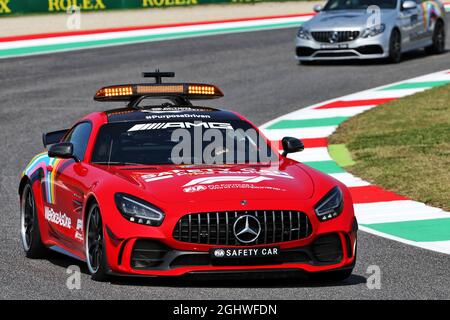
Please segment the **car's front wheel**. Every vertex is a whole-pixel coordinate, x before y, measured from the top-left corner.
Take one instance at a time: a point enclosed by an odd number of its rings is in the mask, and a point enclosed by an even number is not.
[[[426,52],[429,54],[439,54],[444,52],[445,50],[445,28],[444,23],[440,20],[439,19],[436,23],[433,33],[432,44],[431,46],[425,48]]]
[[[106,256],[106,251],[104,237],[104,227],[99,206],[97,204],[93,204],[88,211],[86,223],[85,242],[86,259],[89,271],[93,280],[100,281],[105,281],[108,277],[108,268]]]
[[[20,211],[21,237],[23,248],[27,257],[35,259],[45,257],[48,252],[48,250],[42,242],[39,227],[37,215],[37,209],[34,195],[31,183],[29,181],[25,186],[21,194]]]
[[[389,42],[389,52],[388,61],[391,63],[399,63],[401,60],[402,54],[401,41],[401,37],[400,32],[396,29],[394,29],[391,34]]]

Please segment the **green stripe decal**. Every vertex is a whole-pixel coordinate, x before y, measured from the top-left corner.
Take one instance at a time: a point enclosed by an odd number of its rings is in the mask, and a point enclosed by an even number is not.
[[[332,117],[330,118],[309,119],[287,120],[281,120],[267,127],[267,129],[285,129],[304,128],[315,127],[332,126],[336,126],[345,121],[349,117]]]
[[[342,167],[351,166],[355,164],[356,163],[352,160],[351,155],[347,148],[346,148],[345,144],[333,144],[328,146],[328,149],[329,153],[333,160],[335,160],[338,165]]]
[[[191,31],[181,31],[172,33],[141,36],[110,39],[94,40],[81,42],[56,44],[17,48],[7,49],[0,50],[0,57],[9,57],[33,54],[45,53],[63,51],[105,46],[128,44],[135,43],[156,41],[208,35],[249,31],[280,28],[302,25],[303,22],[296,21],[298,22],[291,22],[277,23],[253,26],[222,28],[218,28],[209,30]]]
[[[450,218],[440,218],[442,219],[422,220],[386,223],[372,224],[363,225],[380,232],[409,240],[418,242],[439,241],[445,241],[450,240]]]
[[[333,161],[316,161],[312,162],[303,162],[303,164],[307,165],[315,169],[327,174],[340,173],[344,173],[345,171]]]
[[[436,81],[418,82],[412,82],[402,83],[385,88],[379,90],[385,91],[383,90],[390,90],[409,89],[413,89],[428,88],[440,86],[450,83],[450,80],[444,80],[440,81]]]

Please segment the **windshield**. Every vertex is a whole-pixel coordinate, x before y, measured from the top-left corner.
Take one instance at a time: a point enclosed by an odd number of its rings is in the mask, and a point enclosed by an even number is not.
[[[325,11],[336,10],[355,10],[366,9],[370,6],[375,5],[383,9],[395,9],[397,4],[397,0],[329,0],[326,4],[323,10]]]
[[[206,122],[189,120],[180,122],[125,122],[105,124],[100,128],[91,161],[95,164],[110,165],[149,165],[172,164],[219,164],[266,163],[278,159],[275,152],[269,146],[266,141],[251,124],[242,120],[222,120],[218,122]]]

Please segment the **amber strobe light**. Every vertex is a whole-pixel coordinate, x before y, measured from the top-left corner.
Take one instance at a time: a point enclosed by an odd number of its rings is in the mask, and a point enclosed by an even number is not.
[[[182,94],[184,93],[184,89],[183,85],[179,84],[181,85],[138,85],[137,88],[137,93],[140,94],[162,94],[167,93],[171,94],[171,93],[175,94],[177,93]]]
[[[133,94],[133,90],[132,86],[113,86],[115,87],[111,87],[103,88],[97,91],[96,96],[97,97],[111,97],[126,96],[130,96]]]
[[[188,94],[193,94],[210,95],[214,95],[215,93],[215,88],[214,86],[206,85],[189,85],[188,88]]]
[[[97,91],[94,99],[98,101],[131,101],[141,97],[159,97],[178,96],[190,99],[212,99],[222,97],[223,93],[218,88],[213,85],[203,84],[194,84],[172,83],[170,84],[137,84],[121,85],[105,87]]]

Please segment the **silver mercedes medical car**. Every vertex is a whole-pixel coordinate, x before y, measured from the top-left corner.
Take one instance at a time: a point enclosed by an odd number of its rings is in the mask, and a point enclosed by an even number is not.
[[[442,53],[445,49],[445,10],[443,5],[440,1],[404,0],[329,0],[323,8],[319,5],[314,6],[314,10],[319,13],[301,26],[298,31],[296,39],[296,58],[301,62],[321,60],[386,58],[391,62],[396,63],[401,60],[402,53],[424,47],[428,53]]]

